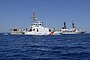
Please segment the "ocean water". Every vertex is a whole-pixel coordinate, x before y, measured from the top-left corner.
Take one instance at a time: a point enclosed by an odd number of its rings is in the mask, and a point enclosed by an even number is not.
[[[79,34],[77,35],[65,35],[49,36],[51,35],[45,36],[37,36],[21,35],[0,35],[0,60],[90,60],[90,34]]]

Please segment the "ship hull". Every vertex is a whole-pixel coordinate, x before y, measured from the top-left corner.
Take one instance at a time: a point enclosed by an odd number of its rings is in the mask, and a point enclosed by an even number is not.
[[[59,32],[62,34],[84,34],[86,32]]]
[[[24,32],[25,34],[23,35],[50,35],[50,33],[46,33],[34,32]]]

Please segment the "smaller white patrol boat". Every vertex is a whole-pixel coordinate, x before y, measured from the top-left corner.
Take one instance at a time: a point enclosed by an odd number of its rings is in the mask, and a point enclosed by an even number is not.
[[[71,29],[67,29],[66,26],[66,22],[64,22],[64,27],[61,28],[60,31],[61,34],[82,34],[86,32],[86,31],[81,30],[77,30],[72,20],[72,28]]]

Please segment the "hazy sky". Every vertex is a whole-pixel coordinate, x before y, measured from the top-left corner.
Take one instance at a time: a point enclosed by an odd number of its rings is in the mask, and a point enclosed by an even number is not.
[[[31,21],[32,12],[35,11],[36,11],[37,16],[40,21],[43,21],[45,26],[48,27],[53,28],[53,27],[57,28],[61,28],[63,26],[63,22],[66,21],[67,23],[67,27],[70,28],[71,28],[71,24],[73,20],[74,21],[78,29],[83,29],[87,31],[88,32],[90,32],[90,0],[0,0],[0,32],[10,31],[9,30],[9,29],[14,28],[26,28],[30,26],[32,19]]]

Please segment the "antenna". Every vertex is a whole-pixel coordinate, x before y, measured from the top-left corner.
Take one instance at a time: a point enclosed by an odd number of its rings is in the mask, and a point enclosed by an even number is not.
[[[37,20],[36,14],[37,13],[33,12],[32,19],[33,23],[34,22]]]
[[[64,22],[64,29],[66,29],[66,22]]]
[[[75,25],[72,20],[72,27],[75,28]]]

